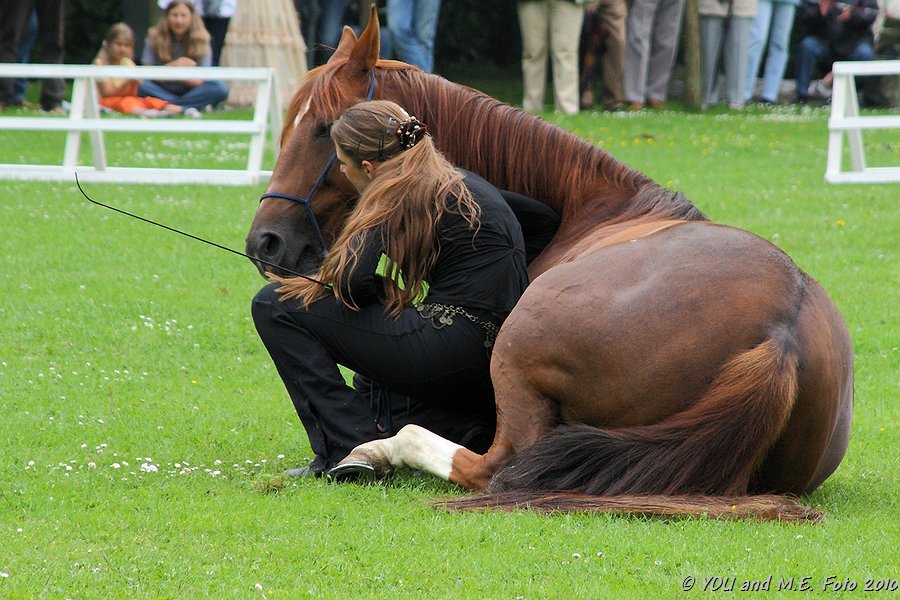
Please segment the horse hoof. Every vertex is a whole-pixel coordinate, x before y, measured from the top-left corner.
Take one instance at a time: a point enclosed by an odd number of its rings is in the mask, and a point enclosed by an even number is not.
[[[378,478],[375,468],[363,461],[349,461],[336,465],[327,472],[327,477],[331,480],[337,482],[347,482],[368,483],[373,482]]]

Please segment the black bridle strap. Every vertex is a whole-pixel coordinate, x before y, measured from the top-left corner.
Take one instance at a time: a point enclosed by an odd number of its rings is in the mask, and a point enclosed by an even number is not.
[[[268,192],[263,194],[260,198],[260,202],[269,197],[282,198],[300,204],[305,208],[309,222],[310,222],[316,234],[324,254],[327,253],[327,247],[322,233],[311,204],[312,199],[325,177],[337,158],[336,152],[332,152],[331,156],[320,173],[317,179],[311,188],[308,194],[304,197],[278,192]]]
[[[156,226],[215,247],[276,269],[279,269],[293,276],[301,278],[320,285],[328,287],[329,285],[318,280],[256,257],[251,256],[247,254],[177,229],[152,220],[95,200],[88,196],[82,187],[79,180],[77,170],[75,174],[76,185],[81,194],[91,203],[133,218]]]
[[[279,198],[287,200],[303,205],[305,209],[309,221],[317,237],[322,249],[323,254],[327,253],[327,247],[321,230],[312,207],[312,199],[327,175],[337,158],[336,152],[333,152],[306,196],[299,196],[278,192],[266,192],[260,198],[260,203],[267,198]],[[369,101],[373,99],[376,85],[376,80],[374,68],[369,71],[369,84],[366,95],[365,101]]]

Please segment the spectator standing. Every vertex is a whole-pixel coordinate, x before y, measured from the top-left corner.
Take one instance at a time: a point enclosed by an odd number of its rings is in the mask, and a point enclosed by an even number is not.
[[[209,35],[193,3],[188,0],[173,0],[167,6],[157,26],[151,28],[145,44],[142,59],[143,65],[188,66],[212,66],[212,54]],[[228,97],[228,86],[221,80],[189,80],[184,81],[143,81],[139,87],[138,95],[157,97],[187,109],[194,108],[199,110],[209,106],[215,106]]]
[[[744,101],[751,101],[764,50],[766,57],[763,73],[763,84],[759,99],[766,104],[773,104],[777,102],[788,59],[790,39],[795,13],[800,0],[759,0],[756,15],[751,23],[747,62],[748,70],[744,93]]]
[[[434,64],[434,46],[441,3],[441,0],[387,0],[387,26],[390,32],[393,50],[399,60],[416,66],[429,73],[433,72]]]
[[[307,63],[310,68],[325,63],[333,52],[339,41],[345,21],[345,15],[347,8],[347,0],[294,0],[295,6],[301,22],[301,33],[307,47]]]
[[[527,112],[540,112],[543,108],[547,76],[548,53],[552,68],[555,110],[571,114],[579,113],[579,89],[578,46],[584,17],[583,0],[518,0],[517,7],[522,39],[523,107]]]
[[[31,50],[36,39],[38,22],[36,12],[33,11],[29,18],[25,29],[20,40],[16,57],[16,62],[22,64],[29,63]],[[28,78],[16,78],[14,84],[13,94],[10,101],[10,105],[34,108],[25,98],[28,85]]]
[[[810,81],[817,66],[825,64],[830,72],[830,64],[836,60],[872,60],[874,56],[874,43],[873,24],[878,14],[878,5],[876,0],[847,0],[847,2],[837,2],[833,0],[803,0],[798,10],[797,20],[798,26],[803,27],[806,34],[797,46],[796,67],[797,103],[808,103]]]
[[[319,0],[294,0],[295,9],[297,13],[300,24],[301,37],[303,38],[306,48],[306,61],[309,68],[316,66],[316,37],[318,22],[321,12]]]
[[[662,107],[667,98],[667,90],[677,51],[681,24],[684,10],[684,0],[634,0],[628,10],[624,77],[625,97],[631,110],[643,109],[645,103],[656,110]]]
[[[64,56],[64,31],[67,0],[0,0],[0,63],[15,63],[20,43],[32,13],[36,11],[38,20],[37,37],[40,49],[39,62],[49,64],[62,64]],[[45,112],[65,114],[62,104],[65,91],[64,81],[60,79],[42,79],[41,87],[40,108]],[[0,82],[0,111],[13,103],[15,80],[3,78]]]
[[[624,88],[624,61],[625,51],[627,6],[625,0],[600,0],[586,5],[582,33],[580,55],[581,109],[590,109],[593,104],[593,90],[590,81],[595,56],[599,53],[600,59],[602,86],[602,101],[605,110],[621,110],[624,106],[625,97]]]
[[[198,6],[204,25],[211,36],[212,66],[219,66],[222,49],[225,45],[228,28],[237,6],[237,0],[198,0]]]
[[[751,24],[757,9],[757,0],[698,0],[701,60],[701,97],[704,107],[718,103],[719,60],[723,58],[725,75],[725,90],[730,109],[743,109],[748,69],[748,50]]]

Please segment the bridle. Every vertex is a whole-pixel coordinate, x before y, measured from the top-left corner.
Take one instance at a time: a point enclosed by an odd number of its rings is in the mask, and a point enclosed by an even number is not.
[[[307,194],[304,196],[297,196],[280,192],[266,192],[260,198],[260,203],[267,198],[282,198],[303,205],[306,211],[307,216],[320,243],[323,253],[327,253],[327,247],[321,230],[312,207],[312,199],[337,158],[336,151],[333,151],[329,159],[325,164],[318,177]],[[376,83],[374,68],[369,71],[369,85],[367,91],[365,101],[373,100]]]

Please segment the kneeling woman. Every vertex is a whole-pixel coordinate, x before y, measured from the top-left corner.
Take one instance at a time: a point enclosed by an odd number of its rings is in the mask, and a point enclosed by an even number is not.
[[[306,430],[315,458],[309,466],[295,471],[296,475],[321,475],[362,443],[395,434],[404,424],[416,423],[477,452],[484,452],[493,440],[495,412],[489,369],[490,352],[498,329],[527,286],[522,229],[498,190],[473,173],[457,170],[437,151],[424,126],[391,101],[371,101],[352,106],[332,126],[331,133],[342,172],[361,195],[317,275],[329,288],[300,278],[285,279],[262,288],[253,301],[253,318]],[[346,385],[337,364],[355,370],[354,389]]]

